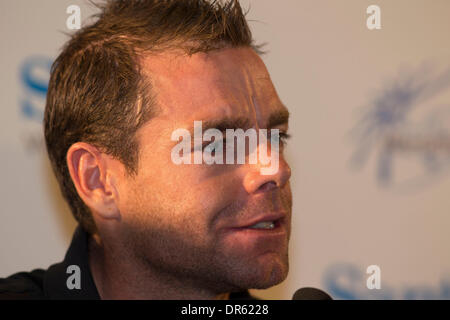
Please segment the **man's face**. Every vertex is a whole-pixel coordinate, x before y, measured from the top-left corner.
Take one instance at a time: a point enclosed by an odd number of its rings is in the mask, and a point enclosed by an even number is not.
[[[160,113],[140,129],[137,135],[140,146],[138,174],[119,183],[119,195],[118,205],[122,216],[121,235],[130,252],[143,263],[162,274],[171,274],[176,279],[220,292],[225,292],[251,288],[266,288],[277,284],[286,278],[288,270],[288,243],[290,235],[292,196],[289,183],[290,169],[284,159],[281,146],[278,172],[272,175],[261,175],[262,163],[228,164],[174,164],[171,159],[171,150],[178,142],[171,140],[172,131],[181,128],[192,129],[195,121],[205,121],[228,119],[246,119],[255,130],[262,128],[271,129],[267,124],[270,118],[280,119],[279,115],[286,114],[286,109],[279,100],[264,64],[251,48],[235,48],[195,54],[190,57],[167,53],[146,58],[144,64],[144,70],[151,78],[153,91]],[[275,219],[275,229],[269,230],[247,228],[251,223]],[[271,128],[287,131],[287,123],[276,123]]]

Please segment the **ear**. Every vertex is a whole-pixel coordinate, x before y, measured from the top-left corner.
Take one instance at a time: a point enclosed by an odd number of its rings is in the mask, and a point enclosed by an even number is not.
[[[92,211],[94,218],[108,220],[120,220],[121,216],[118,207],[118,203],[119,195],[117,189],[117,173],[113,164],[113,159],[109,156],[101,152],[95,147],[87,143],[77,142],[70,147],[67,153],[67,164],[72,180],[79,195],[84,202]]]

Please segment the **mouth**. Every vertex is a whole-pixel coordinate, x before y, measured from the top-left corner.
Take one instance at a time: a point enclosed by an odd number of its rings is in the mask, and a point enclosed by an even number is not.
[[[244,223],[237,227],[230,228],[234,231],[244,231],[249,230],[247,231],[263,232],[276,231],[276,232],[280,231],[284,231],[285,214],[275,214],[273,215],[267,215],[253,220],[247,223]]]
[[[267,214],[258,216],[250,220],[246,220],[241,223],[237,223],[223,229],[224,241],[228,243],[230,247],[241,252],[248,257],[253,257],[257,255],[269,253],[278,255],[286,251],[287,245],[289,238],[289,233],[288,218],[287,214],[275,213],[277,214]]]
[[[268,221],[262,221],[246,227],[242,227],[245,228],[246,228],[258,230],[272,230],[279,227],[281,223],[281,217],[280,219]]]

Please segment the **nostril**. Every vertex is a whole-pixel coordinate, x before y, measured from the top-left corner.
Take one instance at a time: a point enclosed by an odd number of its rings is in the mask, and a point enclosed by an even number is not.
[[[257,191],[259,191],[263,192],[271,190],[277,187],[276,183],[273,181],[269,181],[265,183],[259,187]]]

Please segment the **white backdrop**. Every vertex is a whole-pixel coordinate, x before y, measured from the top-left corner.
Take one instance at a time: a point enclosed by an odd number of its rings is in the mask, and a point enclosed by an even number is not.
[[[291,139],[287,152],[292,170],[293,204],[293,230],[290,248],[290,273],[286,281],[271,289],[255,292],[260,298],[289,299],[298,287],[315,286],[325,290],[338,299],[391,298],[395,299],[450,298],[450,211],[450,41],[450,1],[444,0],[339,0],[249,0],[240,2],[246,8],[251,4],[249,16],[256,41],[269,43],[264,58],[281,98],[291,111]],[[0,5],[1,63],[0,86],[0,208],[0,277],[39,267],[45,268],[63,258],[75,226],[68,207],[62,200],[44,150],[41,124],[49,66],[66,39],[66,7],[79,4],[84,23],[93,10],[80,0],[1,0]],[[366,9],[371,3],[381,7],[381,30],[368,30]],[[381,268],[381,289],[368,290],[366,268],[374,264]]]

